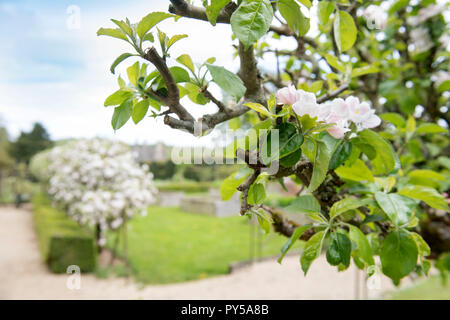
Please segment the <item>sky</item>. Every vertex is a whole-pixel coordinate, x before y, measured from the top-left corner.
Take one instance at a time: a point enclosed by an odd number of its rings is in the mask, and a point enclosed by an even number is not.
[[[0,0],[0,41],[2,48],[0,56],[0,121],[6,126],[11,137],[15,138],[22,130],[29,131],[36,120],[43,123],[53,139],[62,139],[70,137],[104,137],[117,139],[130,143],[153,143],[161,141],[170,145],[210,144],[210,137],[196,138],[189,134],[165,126],[162,119],[146,118],[137,126],[131,121],[115,133],[110,124],[113,107],[106,108],[102,105],[106,97],[117,90],[117,74],[126,74],[126,68],[134,62],[131,58],[118,67],[114,76],[108,69],[116,57],[132,48],[123,41],[107,37],[97,37],[96,32],[101,27],[115,27],[110,18],[123,19],[127,17],[134,23],[152,11],[167,11],[169,0],[136,1],[92,0],[49,1],[21,0]],[[182,18],[176,22],[171,19],[157,26],[169,35],[188,34],[188,38],[182,40],[172,48],[171,55],[176,58],[183,53],[189,53],[195,62],[202,62],[211,57],[216,57],[216,63],[236,72],[238,68],[238,59],[234,61],[230,25],[220,25],[213,27],[205,22]],[[215,105],[196,106],[183,99],[189,110],[197,117],[216,110]],[[213,92],[220,97],[220,90],[214,87]]]

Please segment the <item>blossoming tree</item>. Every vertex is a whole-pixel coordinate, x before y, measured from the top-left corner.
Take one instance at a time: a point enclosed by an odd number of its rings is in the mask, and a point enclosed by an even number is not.
[[[329,264],[341,270],[348,268],[351,260],[370,275],[380,271],[397,283],[410,272],[427,273],[431,266],[430,259],[450,249],[448,245],[430,247],[423,238],[423,222],[433,215],[448,218],[448,204],[441,192],[449,188],[445,176],[449,176],[448,155],[435,150],[438,145],[448,146],[448,62],[448,37],[441,7],[433,1],[320,1],[312,3],[308,0],[206,0],[196,5],[184,0],[172,0],[168,12],[151,12],[136,23],[125,20],[111,20],[117,28],[100,28],[97,33],[129,42],[134,52],[121,54],[110,67],[113,74],[118,64],[132,56],[143,58],[127,69],[128,82],[119,77],[119,89],[106,99],[105,106],[115,106],[112,125],[116,131],[131,118],[137,125],[148,113],[152,117],[164,117],[164,123],[172,128],[194,133],[198,127],[205,135],[219,124],[228,121],[234,128],[244,121],[250,122],[258,143],[245,142],[241,148],[235,147],[236,155],[247,165],[224,181],[221,190],[222,197],[227,200],[237,191],[241,192],[241,215],[256,215],[263,230],[274,230],[289,237],[279,261],[299,238],[306,242],[300,261],[304,274],[324,249]],[[154,26],[164,20],[182,18],[199,20],[198,24],[229,24],[235,38],[240,67],[237,74],[215,64],[215,58],[194,64],[188,53],[172,59],[169,48],[188,35],[168,35]],[[266,183],[271,180],[283,181],[283,177],[290,177],[304,188],[293,203],[298,213],[309,215],[311,224],[300,225],[264,203]],[[183,105],[187,99],[198,105],[214,103],[218,111],[195,119]],[[258,63],[268,55],[276,56],[277,66],[273,73],[260,71]],[[208,88],[214,83],[235,100],[228,106],[214,96]],[[308,36],[313,14],[317,16],[318,35],[314,38]],[[285,38],[294,39],[298,46],[293,50],[285,49]],[[278,146],[274,152],[260,152],[268,149],[277,134]],[[449,255],[442,255],[438,267],[449,265]],[[275,163],[279,169],[274,172],[266,170]],[[422,113],[420,121],[413,116]],[[430,147],[425,154],[419,150]],[[429,175],[435,182],[427,181]]]
[[[89,225],[97,229],[97,239],[101,248],[105,243],[105,230],[118,230],[137,213],[145,215],[150,204],[154,203],[156,191],[152,182],[152,175],[147,168],[143,168],[138,165],[129,147],[121,143],[102,139],[72,141],[64,145],[56,147],[46,154],[48,166],[45,173],[49,178],[49,192],[56,201],[65,208],[69,216],[82,225]]]

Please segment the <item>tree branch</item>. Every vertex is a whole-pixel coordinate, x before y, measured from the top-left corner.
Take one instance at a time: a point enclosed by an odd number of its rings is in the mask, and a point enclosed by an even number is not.
[[[253,205],[248,204],[248,196],[249,190],[252,185],[256,180],[260,174],[261,173],[260,169],[255,169],[251,175],[247,178],[245,182],[238,187],[237,190],[242,192],[241,209],[239,214],[244,215],[252,206]]]
[[[227,109],[225,105],[220,101],[213,96],[211,92],[207,90],[207,88],[206,86],[203,90],[202,88],[202,92],[205,97],[213,102],[219,109],[219,111],[227,112]]]
[[[326,101],[330,100],[336,97],[343,92],[349,88],[348,84],[343,84],[336,90],[317,99],[318,104],[319,103],[322,103]]]
[[[179,90],[175,81],[171,73],[164,60],[159,55],[154,47],[150,47],[147,51],[143,57],[150,62],[156,67],[160,74],[167,87],[168,93],[166,101],[168,105],[170,110],[178,116],[181,120],[190,121],[194,121],[194,119],[190,113],[180,104],[180,99]]]

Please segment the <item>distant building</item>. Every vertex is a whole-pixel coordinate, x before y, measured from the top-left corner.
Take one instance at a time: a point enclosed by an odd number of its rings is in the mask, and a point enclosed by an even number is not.
[[[139,163],[163,162],[169,160],[170,152],[171,149],[162,142],[158,142],[157,144],[153,145],[138,145],[132,146],[132,150],[137,153],[137,159]]]

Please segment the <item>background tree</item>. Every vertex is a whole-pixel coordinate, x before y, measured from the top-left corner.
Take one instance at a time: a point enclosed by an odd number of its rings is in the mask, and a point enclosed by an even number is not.
[[[20,136],[11,144],[10,149],[10,155],[14,158],[17,163],[24,163],[28,164],[31,158],[36,154],[41,151],[51,147],[53,144],[47,131],[43,125],[39,123],[35,123],[31,131],[29,132],[21,132]]]

